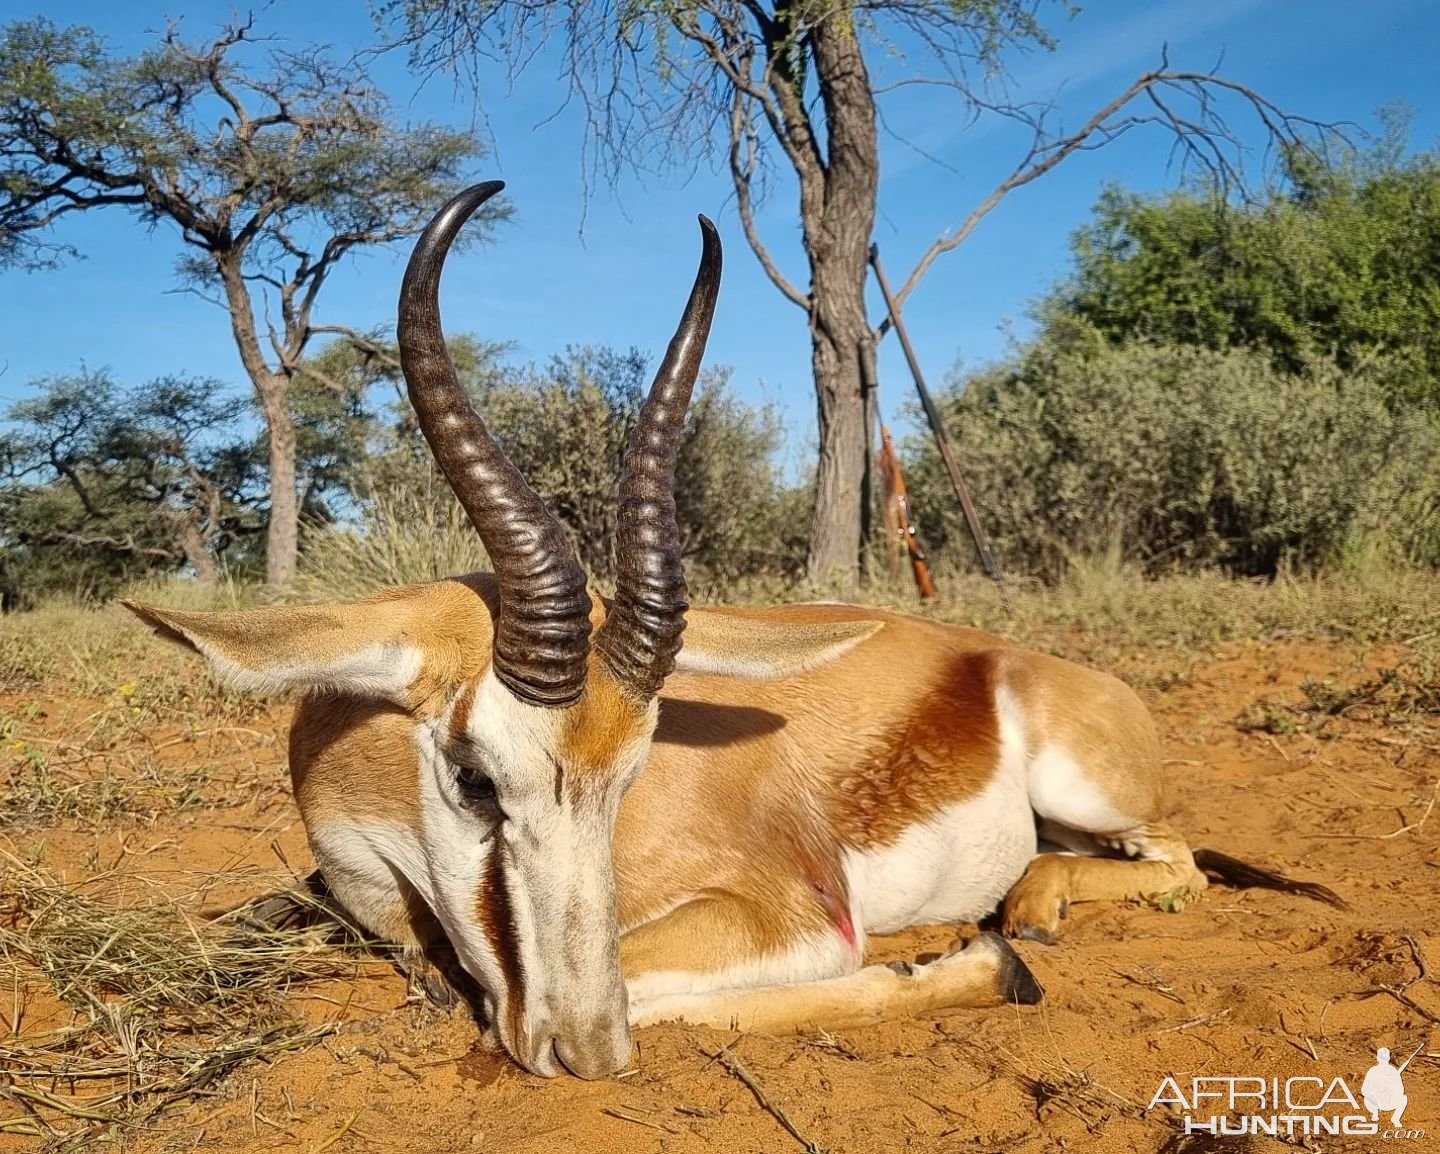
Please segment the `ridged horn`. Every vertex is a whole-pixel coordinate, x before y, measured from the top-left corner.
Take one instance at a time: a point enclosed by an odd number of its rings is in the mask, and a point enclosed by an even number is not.
[[[590,633],[590,605],[585,576],[563,529],[489,433],[462,388],[442,335],[438,287],[446,256],[465,221],[505,186],[496,180],[465,189],[442,207],[415,244],[402,284],[397,333],[402,369],[419,422],[436,460],[487,550],[499,583],[500,605],[491,658],[498,678],[517,696],[539,706],[560,707],[573,703],[583,692]]]
[[[710,330],[722,273],[722,245],[712,221],[700,215],[703,246],[701,261],[687,305],[632,432],[620,477],[617,534],[617,588],[613,606],[595,642],[611,673],[634,694],[647,700],[655,696],[675,665],[688,606],[674,496],[676,459],[684,430],[686,414]]]

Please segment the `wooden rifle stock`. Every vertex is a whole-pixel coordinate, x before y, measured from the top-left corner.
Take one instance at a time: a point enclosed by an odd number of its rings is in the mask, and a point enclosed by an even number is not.
[[[934,596],[935,591],[926,555],[911,518],[907,490],[901,468],[887,427],[882,426],[880,464],[885,493],[885,508],[887,524],[891,529],[890,542],[891,569],[892,575],[899,569],[898,544],[903,542],[908,554],[920,599],[925,600]]]

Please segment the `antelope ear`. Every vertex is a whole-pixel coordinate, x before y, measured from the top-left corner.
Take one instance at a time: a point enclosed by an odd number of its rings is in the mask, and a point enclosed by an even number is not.
[[[120,602],[163,638],[203,655],[222,679],[238,688],[269,693],[293,689],[342,691],[404,703],[421,670],[424,654],[416,638],[406,627],[413,615],[402,602],[266,607],[236,611],[198,612],[157,608],[124,600]]]
[[[720,610],[689,610],[682,648],[676,666],[679,671],[722,675],[755,680],[780,679],[828,664],[862,643],[884,627],[881,621],[855,621],[814,624],[798,624],[767,621]]]

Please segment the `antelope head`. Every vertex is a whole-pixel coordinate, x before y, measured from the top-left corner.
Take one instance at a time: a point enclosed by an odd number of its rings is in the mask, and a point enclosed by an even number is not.
[[[357,605],[275,608],[233,613],[188,613],[129,605],[161,634],[201,651],[224,676],[244,686],[338,692],[401,713],[413,726],[417,782],[375,750],[366,773],[394,792],[398,845],[393,862],[436,915],[462,963],[484,988],[491,1019],[510,1054],[535,1073],[554,1075],[560,1063],[581,1076],[601,1076],[624,1066],[631,1047],[619,950],[611,842],[620,801],[645,762],[656,724],[658,691],[676,663],[687,606],[673,496],[675,463],[686,412],[709,331],[721,275],[721,246],[713,224],[701,216],[703,251],[692,293],[634,428],[619,479],[616,594],[609,607],[591,604],[586,577],[561,526],[500,448],[466,398],[442,335],[438,296],[444,258],[467,219],[504,186],[494,181],[465,190],[442,208],[419,239],[404,274],[397,337],[409,395],[433,454],[487,550],[495,576],[448,583],[446,595],[392,589]],[[314,844],[320,803],[309,802],[297,767],[297,793]],[[351,783],[351,808],[368,806],[363,785]],[[464,594],[473,608],[448,617],[446,606]]]

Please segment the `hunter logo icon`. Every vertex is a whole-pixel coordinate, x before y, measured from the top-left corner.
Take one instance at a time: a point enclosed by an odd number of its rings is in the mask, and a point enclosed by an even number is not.
[[[1185,1135],[1204,1133],[1216,1136],[1263,1136],[1306,1139],[1321,1136],[1372,1137],[1388,1140],[1426,1138],[1424,1129],[1401,1128],[1409,1103],[1402,1074],[1423,1048],[1422,1043],[1398,1066],[1391,1064],[1391,1050],[1381,1046],[1376,1052],[1376,1062],[1365,1074],[1358,1088],[1345,1077],[1306,1074],[1288,1077],[1229,1074],[1193,1075],[1185,1085],[1174,1075],[1165,1078],[1146,1109],[1164,1105],[1177,1108]]]
[[[1397,1068],[1390,1064],[1390,1051],[1384,1047],[1377,1049],[1377,1062],[1366,1074],[1361,1088],[1363,1101],[1373,1120],[1378,1121],[1380,1112],[1390,1112],[1391,1126],[1399,1126],[1408,1101],[1401,1074],[1419,1052],[1420,1046]]]

